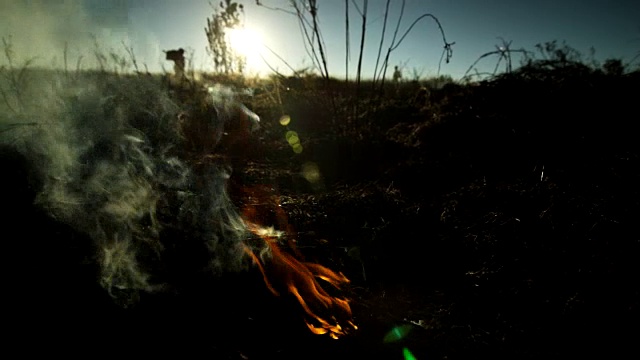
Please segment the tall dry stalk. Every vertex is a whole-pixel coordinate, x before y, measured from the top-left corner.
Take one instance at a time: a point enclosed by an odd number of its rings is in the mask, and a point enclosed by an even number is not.
[[[360,46],[356,77],[356,88],[359,89],[360,87],[362,67],[362,63],[366,31],[366,24],[368,8],[368,0],[363,0],[363,9],[359,9],[356,4],[356,8],[362,20],[361,31],[361,37]]]
[[[349,0],[345,0],[345,81],[348,82],[349,76],[349,71],[350,51],[350,39],[349,16]]]
[[[397,25],[392,42],[387,51],[382,67],[381,73],[378,78],[380,81],[380,91],[383,91],[386,74],[389,64],[389,60],[391,53],[399,47],[407,36],[418,22],[426,18],[430,18],[435,21],[441,34],[444,45],[440,63],[444,57],[445,60],[448,64],[453,54],[452,47],[456,42],[448,42],[443,28],[438,18],[429,13],[423,14],[414,20],[407,30],[403,34],[397,42],[396,41],[398,31],[404,11],[405,1],[403,0],[401,13]]]
[[[385,10],[382,30],[381,34],[380,39],[376,61],[374,69],[374,74],[373,76],[374,80],[372,83],[375,88],[375,80],[378,69],[379,64],[383,46],[385,36],[390,4],[391,0],[387,0],[385,7]],[[403,8],[404,10],[404,6],[403,4]],[[401,15],[402,17],[402,12]],[[396,31],[397,33],[397,28]]]

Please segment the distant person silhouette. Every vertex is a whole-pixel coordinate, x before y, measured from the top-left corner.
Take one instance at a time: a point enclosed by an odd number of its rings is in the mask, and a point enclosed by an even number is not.
[[[397,65],[394,67],[393,80],[395,83],[399,82],[402,77],[402,75],[401,71]]]
[[[177,50],[173,50],[165,51],[166,55],[166,60],[174,61],[174,72],[177,78],[181,78],[184,76],[185,64],[184,49],[180,48]]]

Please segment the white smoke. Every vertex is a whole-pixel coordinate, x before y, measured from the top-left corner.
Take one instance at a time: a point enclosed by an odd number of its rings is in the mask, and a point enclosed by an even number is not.
[[[16,72],[4,72],[0,87],[5,97],[0,103],[0,144],[13,147],[28,159],[41,186],[35,202],[57,220],[68,224],[93,239],[96,261],[100,266],[99,283],[118,301],[125,305],[136,301],[140,293],[156,291],[166,285],[161,275],[167,272],[165,258],[170,247],[173,257],[206,253],[206,265],[214,272],[241,270],[251,263],[245,249],[262,254],[267,250],[263,241],[256,241],[229,198],[225,188],[230,172],[222,159],[214,156],[227,123],[249,118],[256,125],[258,118],[236,101],[232,90],[220,87],[210,87],[209,91],[180,88],[171,90],[162,77],[115,75],[104,73],[83,73],[72,76],[43,70],[27,70],[17,87],[10,81]]]

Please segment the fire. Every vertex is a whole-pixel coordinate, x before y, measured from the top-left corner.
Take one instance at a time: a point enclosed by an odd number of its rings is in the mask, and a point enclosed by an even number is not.
[[[259,186],[235,188],[245,200],[258,199],[261,204],[250,204],[244,207],[242,218],[248,229],[266,244],[267,251],[257,253],[246,243],[244,249],[261,271],[267,288],[275,295],[288,294],[294,296],[306,314],[306,323],[312,332],[318,334],[327,334],[335,339],[358,328],[352,321],[352,314],[348,300],[332,296],[321,286],[320,280],[338,289],[350,281],[343,275],[335,272],[321,265],[297,260],[302,258],[291,241],[284,244],[282,233],[258,224],[272,223],[280,229],[284,229],[286,234],[293,234],[283,211],[273,196],[269,196],[268,191]],[[200,163],[215,162],[220,155],[214,154],[214,150],[226,149],[226,154],[232,158],[234,154],[244,152],[247,148],[246,140],[259,122],[259,118],[245,107],[239,104],[235,110],[239,111],[239,122],[224,123],[224,127],[219,124],[208,121],[212,109],[206,107],[190,113],[181,114],[179,121],[181,133],[188,141],[187,151],[195,153],[201,157]],[[270,214],[275,214],[275,218],[266,219],[257,212],[266,203]],[[270,254],[269,259],[265,261],[264,256],[266,252]],[[213,87],[209,92],[215,92]],[[288,248],[283,250],[283,244]]]
[[[263,276],[266,286],[274,295],[279,296],[284,292],[291,294],[295,297],[307,316],[306,323],[309,329],[316,334],[327,334],[335,339],[348,333],[353,330],[357,330],[357,326],[353,323],[351,310],[348,300],[332,296],[321,286],[319,279],[338,289],[343,285],[348,284],[349,280],[342,273],[337,273],[319,264],[300,261],[293,255],[282,249],[280,242],[283,233],[276,231],[272,228],[266,228],[247,220],[256,217],[256,209],[248,207],[244,213],[245,222],[250,230],[267,244],[271,253],[270,259],[266,262],[248,247],[244,249],[260,270]],[[282,224],[284,215],[282,210],[278,205],[276,214]],[[296,253],[295,247],[289,242],[288,247]]]

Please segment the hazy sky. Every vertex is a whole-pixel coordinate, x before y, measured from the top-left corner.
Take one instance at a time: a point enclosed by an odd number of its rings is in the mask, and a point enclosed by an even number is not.
[[[165,60],[162,51],[182,47],[193,51],[195,67],[204,70],[209,66],[204,29],[213,9],[207,0],[0,0],[0,35],[13,41],[16,62],[35,56],[39,65],[53,64],[61,67],[65,42],[69,45],[68,62],[72,68],[80,55],[83,68],[94,64],[94,35],[101,49],[123,51],[123,42],[132,46],[140,63],[145,63],[153,72],[173,65]],[[598,60],[616,56],[630,61],[640,50],[640,0],[406,0],[403,22],[399,28],[402,34],[419,15],[430,13],[439,18],[449,42],[455,42],[451,63],[442,65],[441,73],[460,77],[477,58],[502,43],[499,37],[512,42],[511,48],[534,50],[535,44],[553,40],[564,41],[585,54],[594,46]],[[305,52],[297,19],[287,13],[256,6],[255,0],[238,0],[244,5],[247,26],[260,33],[263,42],[296,68],[308,66],[311,62]],[[405,78],[410,78],[414,72],[423,76],[436,75],[443,45],[437,26],[431,19],[422,19],[391,56],[390,65],[403,65]],[[345,0],[318,0],[320,24],[327,48],[330,72],[337,77],[345,76]],[[382,28],[386,0],[369,0],[363,74],[366,78],[372,75]],[[356,69],[361,22],[355,4],[362,10],[364,0],[350,0],[351,53],[350,70]],[[397,21],[402,1],[392,0],[387,28],[386,49]],[[287,66],[264,50],[265,57],[274,68],[287,72]],[[261,0],[267,6],[290,9],[289,0]],[[268,71],[260,59],[249,60],[253,71]],[[479,64],[492,69],[498,58],[488,58]],[[0,64],[7,64],[4,57]]]

